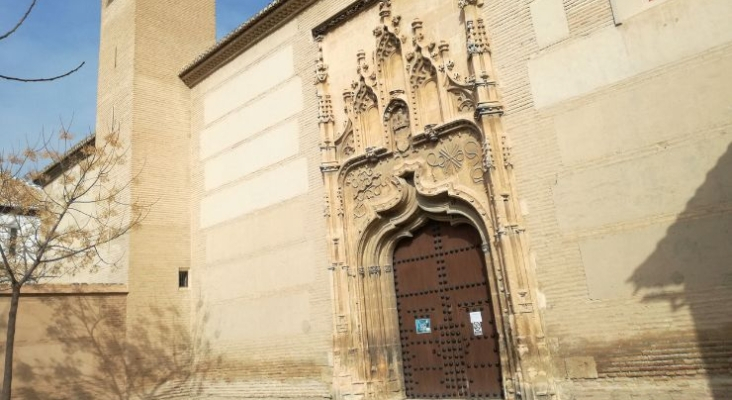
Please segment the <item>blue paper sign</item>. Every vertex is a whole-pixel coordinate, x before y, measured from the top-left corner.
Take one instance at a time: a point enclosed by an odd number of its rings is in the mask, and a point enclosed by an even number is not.
[[[431,321],[428,317],[423,319],[416,319],[415,321],[416,333],[419,334],[427,334],[431,333]]]

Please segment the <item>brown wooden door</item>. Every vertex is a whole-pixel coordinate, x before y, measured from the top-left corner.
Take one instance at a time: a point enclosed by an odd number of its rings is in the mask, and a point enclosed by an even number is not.
[[[448,223],[431,221],[408,239],[401,241],[396,248],[393,261],[406,394],[408,398],[476,398],[499,399],[503,397],[497,335],[487,280],[484,254],[481,250],[481,240],[476,230],[468,225],[452,226]]]

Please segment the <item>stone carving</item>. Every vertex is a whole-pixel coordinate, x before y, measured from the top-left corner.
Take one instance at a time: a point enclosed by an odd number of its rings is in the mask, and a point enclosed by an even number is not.
[[[358,113],[366,113],[369,109],[377,107],[377,98],[372,89],[365,85],[360,85],[355,82],[355,89],[359,89],[354,99],[354,110]]]
[[[488,139],[483,140],[483,152],[484,156],[483,159],[483,163],[485,170],[489,170],[489,169],[493,168],[494,165],[492,152],[492,148]]]
[[[522,299],[515,299],[516,288],[527,288],[526,279],[532,273],[524,266],[522,230],[515,219],[513,178],[505,172],[511,164],[510,143],[501,126],[502,107],[492,75],[492,63],[485,23],[478,18],[483,0],[460,0],[466,41],[452,57],[448,43],[432,37],[418,18],[411,25],[411,32],[400,32],[401,16],[392,14],[391,1],[379,1],[379,23],[373,30],[373,45],[356,53],[356,65],[330,65],[330,74],[323,57],[319,55],[316,70],[321,106],[319,118],[329,123],[320,125],[324,137],[333,136],[333,118],[344,121],[343,129],[330,141],[331,147],[323,155],[334,158],[326,164],[339,170],[325,174],[329,237],[341,239],[339,244],[329,243],[332,265],[357,265],[368,266],[334,271],[334,301],[339,309],[335,327],[334,372],[338,377],[339,398],[364,394],[363,381],[374,382],[374,388],[399,378],[399,364],[379,353],[365,354],[369,346],[382,346],[392,351],[399,346],[399,337],[384,332],[398,332],[391,315],[394,299],[389,287],[393,269],[389,250],[428,218],[444,218],[472,224],[482,233],[484,250],[496,293],[501,299],[496,322],[502,342],[501,362],[505,364],[504,386],[507,400],[522,398],[529,386],[521,374],[525,366],[540,365],[534,343],[520,361],[516,353],[517,337],[531,338],[534,332],[542,332],[530,292]],[[335,82],[343,92],[343,113],[335,116],[326,96]],[[349,71],[356,71],[351,85],[339,79]],[[513,317],[522,318],[519,329],[513,326]],[[343,38],[326,37],[324,45]],[[538,400],[533,394],[527,394],[525,399]],[[369,1],[356,2],[355,9]],[[372,371],[363,377],[360,371]]]
[[[482,6],[482,0],[459,0],[458,2],[458,6],[460,9],[464,9],[465,7],[469,5],[473,5]]]
[[[335,172],[339,170],[340,168],[340,166],[336,164],[321,164],[320,168],[321,172],[325,173],[330,172]]]
[[[511,159],[511,147],[508,136],[506,135],[502,135],[501,138],[501,143],[502,153],[504,165],[505,167],[509,167],[512,166]]]
[[[326,194],[324,197],[324,217],[326,218],[330,218],[331,216],[331,214],[330,209],[331,211],[330,197]]]
[[[384,27],[377,27],[373,32],[376,37],[381,39],[377,45],[376,50],[377,59],[385,59],[401,50],[401,39]],[[398,27],[398,22],[393,24]]]
[[[316,83],[323,83],[327,81],[328,75],[328,68],[324,61],[323,57],[322,40],[322,36],[320,36],[315,39],[318,44],[318,57],[316,60],[315,77],[316,75]]]
[[[342,188],[339,187],[337,190],[337,213],[339,217],[343,217],[345,213],[343,194]]]
[[[353,192],[354,207],[353,212],[354,217],[360,218],[366,215],[366,208],[364,202],[379,196],[382,194],[382,189],[386,184],[382,178],[381,173],[377,172],[370,168],[353,172],[349,177],[346,182]]]
[[[354,144],[353,135],[354,134],[350,133],[344,142],[343,150],[343,154],[347,157],[349,157],[355,153],[355,149]]]
[[[384,148],[388,151],[404,154],[411,148],[411,139],[415,133],[432,125],[437,125],[457,115],[472,117],[476,109],[474,92],[476,83],[466,84],[458,82],[459,74],[455,69],[455,62],[450,58],[448,42],[427,41],[424,31],[424,24],[418,19],[412,23],[412,46],[403,54],[406,37],[399,34],[400,16],[392,16],[390,2],[382,0],[379,4],[381,23],[374,29],[375,41],[374,51],[370,55],[364,50],[359,50],[356,55],[357,63],[357,77],[343,93],[346,116],[353,122],[353,146],[340,146],[338,154],[347,158],[356,156],[369,147]],[[344,143],[345,139],[340,139],[340,144]]]
[[[353,124],[350,118],[345,121],[342,133],[338,137],[335,141],[335,143],[337,150],[337,154],[338,158],[342,161],[347,159],[354,155],[356,151],[356,146],[353,129]]]
[[[476,116],[502,115],[503,115],[503,107],[500,103],[494,102],[484,102],[479,104],[476,108],[476,113],[475,111]]]
[[[333,109],[331,100],[330,95],[326,95],[318,94],[318,106],[319,104],[318,113],[318,119],[319,123],[326,123],[334,121]]]
[[[434,129],[436,125],[434,124],[430,124],[425,126],[425,130],[424,134],[426,138],[430,141],[434,142],[439,140],[439,137]]]
[[[469,113],[474,111],[475,107],[473,98],[467,93],[459,89],[451,88],[448,92],[453,96],[453,100],[455,108],[460,112],[465,112]]]
[[[393,101],[387,108],[384,117],[384,119],[388,126],[397,150],[402,153],[406,151],[410,148],[410,127],[409,112],[407,106],[401,101]]]
[[[485,26],[483,20],[479,18],[475,21],[466,21],[467,39],[467,50],[470,55],[482,54],[490,51],[489,43],[486,32]]]
[[[481,149],[476,141],[472,140],[466,142],[462,147],[456,143],[449,143],[441,147],[438,152],[432,152],[428,154],[426,161],[431,167],[441,169],[445,175],[452,175],[457,173],[463,166],[466,160],[471,161],[470,166],[470,176],[474,183],[479,183],[483,181],[483,165],[480,157]]]
[[[470,113],[475,110],[474,83],[468,78],[464,84],[458,82],[459,78],[459,73],[449,74],[454,68],[454,63],[450,56],[450,45],[443,41],[438,45],[439,53],[440,65],[438,69],[443,73],[446,80],[446,85],[447,91],[451,97],[452,103],[452,107],[461,113]]]
[[[410,53],[407,57],[407,59],[412,65],[410,69],[411,71],[410,83],[413,89],[417,90],[427,81],[435,78],[436,74],[436,70],[430,61],[423,57],[417,57],[414,53]]]
[[[474,183],[478,183],[483,182],[484,178],[483,176],[485,171],[483,165],[482,159],[480,156],[481,152],[481,148],[477,142],[471,140],[465,143],[464,148],[465,154],[467,159],[471,161],[471,165],[470,176]]]
[[[463,162],[465,158],[465,154],[458,144],[450,144],[445,146],[444,146],[436,153],[429,153],[427,159],[427,163],[434,168],[439,168],[443,170],[445,174],[450,175],[455,173],[462,168]]]

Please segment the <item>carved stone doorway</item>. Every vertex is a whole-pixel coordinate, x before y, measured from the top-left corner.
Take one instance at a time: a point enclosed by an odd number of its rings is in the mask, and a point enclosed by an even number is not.
[[[393,264],[405,391],[408,398],[469,398],[502,399],[503,395],[498,337],[489,287],[484,253],[481,249],[482,240],[478,232],[468,224],[453,225],[449,223],[429,220],[427,224],[413,233],[412,237],[400,241],[394,251]]]

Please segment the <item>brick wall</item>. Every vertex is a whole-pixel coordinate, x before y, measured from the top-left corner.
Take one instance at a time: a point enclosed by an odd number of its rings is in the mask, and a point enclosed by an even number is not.
[[[200,324],[190,314],[190,291],[178,288],[178,271],[190,269],[190,157],[190,92],[177,75],[183,66],[215,42],[215,9],[213,1],[205,0],[167,1],[117,0],[109,4],[103,0],[100,51],[99,96],[97,126],[102,139],[105,129],[119,130],[128,148],[129,162],[113,177],[121,182],[131,181],[126,200],[151,206],[149,216],[126,239],[129,295],[127,299],[127,340],[147,342],[155,351],[148,354],[131,354],[137,367],[148,372],[150,378],[157,375],[147,365],[146,357],[191,362],[192,349],[200,344],[196,335]],[[188,392],[197,389],[191,378],[177,383],[177,374],[170,383],[178,386],[178,395],[187,398]],[[134,384],[142,390],[152,391],[159,382],[142,376]],[[146,335],[147,330],[158,327],[171,330],[171,337]],[[173,364],[181,371],[188,371],[191,367]]]
[[[497,77],[507,106],[505,121],[513,142],[519,193],[523,203],[542,297],[546,299],[545,320],[558,374],[567,380],[559,388],[568,398],[646,398],[671,399],[680,396],[720,399],[729,397],[730,348],[729,331],[732,318],[729,308],[717,306],[729,302],[728,246],[723,244],[728,234],[730,193],[722,176],[728,172],[731,116],[727,106],[730,49],[726,27],[712,37],[680,43],[674,29],[684,26],[714,26],[717,16],[730,16],[730,7],[722,2],[704,2],[710,14],[688,12],[700,5],[682,0],[664,2],[614,26],[609,1],[563,1],[569,32],[566,38],[542,50],[536,42],[529,2],[499,1],[485,3],[484,13],[493,42]],[[535,105],[534,94],[543,85],[529,69],[556,55],[556,70],[581,79],[601,72],[581,67],[586,58],[633,67],[592,89],[565,97],[559,83],[557,101]],[[605,54],[604,38],[617,35],[624,39],[622,58]],[[591,366],[578,372],[572,365],[591,356]],[[647,41],[658,41],[642,53],[636,51]],[[547,79],[560,79],[559,75],[546,74]],[[580,46],[588,51],[572,53]]]

